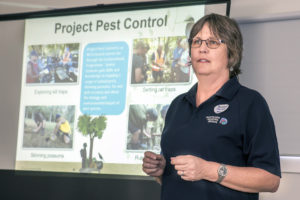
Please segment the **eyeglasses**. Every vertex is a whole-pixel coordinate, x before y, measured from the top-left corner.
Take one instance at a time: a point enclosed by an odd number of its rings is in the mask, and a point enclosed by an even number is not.
[[[192,48],[197,48],[201,46],[203,41],[205,42],[207,47],[211,49],[215,49],[219,47],[221,43],[226,43],[222,40],[218,39],[210,39],[202,40],[199,38],[192,38],[194,39],[189,39],[189,43],[190,43]]]

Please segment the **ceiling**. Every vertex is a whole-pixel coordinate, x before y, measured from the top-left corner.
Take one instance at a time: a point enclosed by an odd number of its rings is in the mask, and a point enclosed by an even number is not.
[[[272,18],[288,18],[292,16],[300,17],[300,0],[231,0],[231,17],[241,21],[246,20],[264,20]],[[141,2],[146,2],[150,0],[81,0],[14,0],[0,0],[0,15],[5,14],[9,14],[26,12],[30,12],[55,9],[89,6],[100,4],[113,4],[118,3]],[[160,1],[158,0],[151,0],[152,1]]]

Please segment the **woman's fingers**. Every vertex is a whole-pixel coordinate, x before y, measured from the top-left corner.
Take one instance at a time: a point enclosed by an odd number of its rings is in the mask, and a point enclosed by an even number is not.
[[[151,169],[152,168],[157,168],[159,163],[158,164],[147,162],[143,162],[143,168]]]
[[[150,151],[146,151],[144,154],[144,157],[150,158],[155,160],[159,155],[154,153]]]

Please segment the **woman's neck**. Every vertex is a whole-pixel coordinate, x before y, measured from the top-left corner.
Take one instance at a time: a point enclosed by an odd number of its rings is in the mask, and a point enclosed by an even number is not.
[[[196,96],[196,105],[197,107],[208,99],[218,91],[229,79],[229,77],[228,76],[213,78],[215,77],[204,76],[202,77],[198,77],[198,84]]]

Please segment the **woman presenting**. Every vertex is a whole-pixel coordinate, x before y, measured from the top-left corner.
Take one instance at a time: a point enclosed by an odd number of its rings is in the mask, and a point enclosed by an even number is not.
[[[281,175],[279,154],[277,140],[273,120],[267,104],[263,97],[256,91],[240,85],[236,76],[240,73],[240,67],[243,43],[241,33],[236,22],[228,17],[215,14],[203,16],[192,28],[189,40],[189,46],[192,66],[198,81],[190,90],[174,99],[170,106],[166,116],[165,125],[161,140],[161,154],[156,154],[152,152],[146,152],[143,161],[143,171],[147,174],[156,178],[162,184],[161,199],[166,200],[186,199],[215,200],[225,199],[236,200],[258,200],[258,192],[274,192],[278,189]]]

